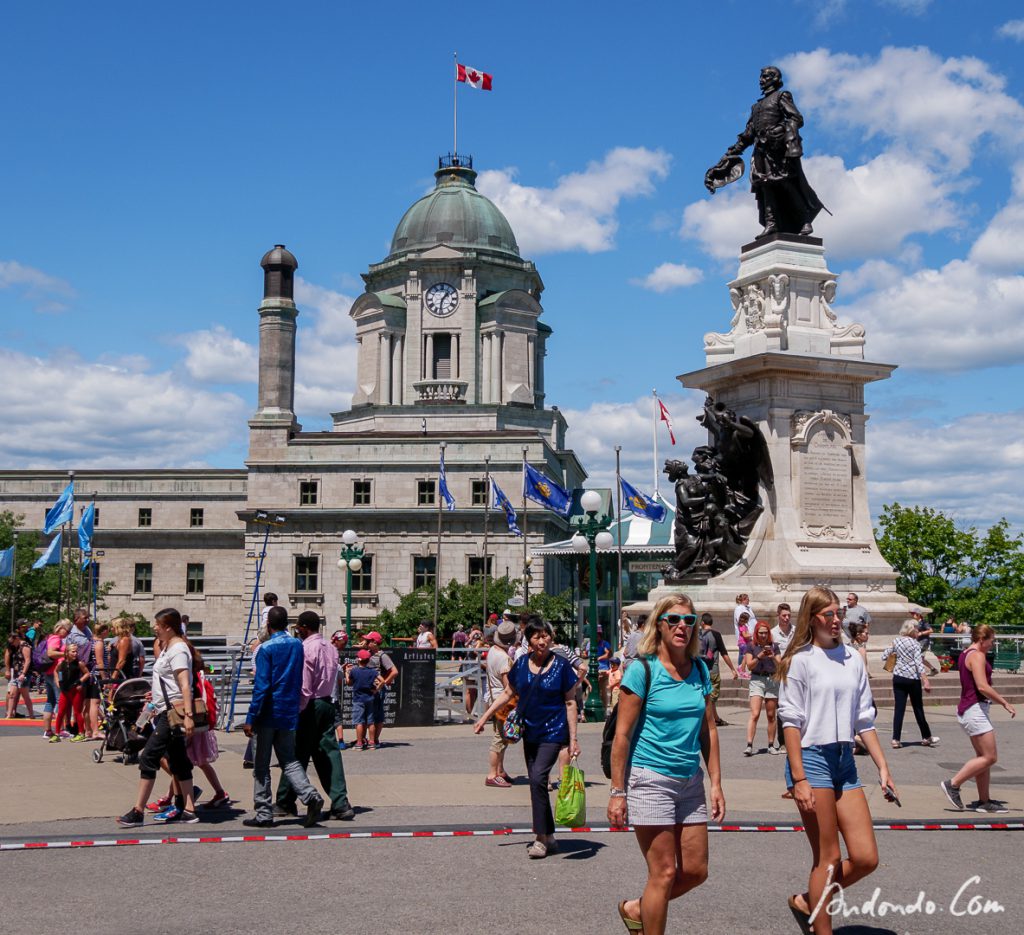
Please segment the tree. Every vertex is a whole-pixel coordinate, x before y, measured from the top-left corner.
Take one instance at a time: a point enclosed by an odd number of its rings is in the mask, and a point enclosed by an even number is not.
[[[482,583],[463,584],[453,580],[441,588],[438,599],[438,631],[436,635],[440,644],[448,642],[452,633],[461,625],[467,631],[482,624],[484,616]],[[395,610],[381,610],[373,625],[387,638],[411,636],[415,634],[419,623],[424,620],[431,621],[433,616],[434,591],[432,587],[423,587],[403,595],[396,589],[394,593],[400,598]],[[506,577],[489,580],[487,589],[488,607],[500,611],[516,593],[520,581]]]
[[[995,626],[1006,624],[1020,625],[1021,610],[1024,606],[1024,535],[1012,536],[1008,521],[1002,519],[981,535],[975,527],[959,528],[952,518],[939,511],[924,507],[907,508],[895,503],[883,508],[875,535],[881,553],[899,575],[896,588],[911,601],[932,608],[938,620],[951,616],[974,624],[985,623]]]

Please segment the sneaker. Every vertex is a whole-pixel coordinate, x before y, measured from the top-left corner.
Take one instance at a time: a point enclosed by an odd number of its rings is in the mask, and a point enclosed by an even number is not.
[[[298,814],[297,809],[294,805],[290,807],[286,807],[276,804],[274,804],[272,808],[272,815],[275,817],[297,817]]]
[[[158,823],[167,823],[177,821],[182,815],[187,813],[175,805],[170,805],[155,815],[153,820]]]
[[[994,800],[990,800],[983,802],[979,802],[974,806],[973,810],[980,813],[999,814],[1004,814],[1008,812],[1008,808]]]
[[[949,780],[944,780],[939,784],[941,789],[944,793],[951,804],[958,810],[964,810],[964,806],[961,799],[959,787],[954,787]]]
[[[173,804],[173,796],[169,794],[146,805],[147,810],[154,812],[161,812]]]
[[[306,806],[307,810],[303,823],[304,827],[308,828],[318,824],[324,805],[324,801],[320,796],[315,794],[309,801]]]
[[[85,742],[87,739],[84,734],[79,733],[71,738],[70,742]]]
[[[338,749],[341,751],[348,749],[348,746],[344,740],[340,740],[338,743]]]
[[[134,807],[117,819],[117,823],[122,827],[128,828],[135,827],[141,827],[144,823],[144,814]]]
[[[328,816],[332,819],[346,821],[354,820],[355,812],[347,799],[342,802],[340,807],[332,809]]]
[[[729,726],[729,722],[726,721],[718,717],[715,722],[716,726],[720,727]]]
[[[746,757],[751,757],[753,754],[752,744],[747,744],[744,750],[743,755]]]
[[[936,736],[932,736],[932,737],[922,740],[922,746],[933,747],[938,746],[940,742],[940,738]]]
[[[177,820],[181,823],[190,824],[198,823],[200,820],[199,816],[193,811],[184,810],[180,812]]]
[[[48,740],[54,736],[55,736],[53,730],[48,730],[43,732],[42,737]]]
[[[227,807],[231,802],[231,798],[226,792],[222,791],[221,793],[213,795],[215,796],[203,805],[204,807],[211,808]]]
[[[269,828],[274,827],[274,822],[272,819],[256,817],[252,817],[243,819],[242,824],[247,827],[260,828]]]
[[[51,734],[48,741],[50,743],[58,743],[61,741],[61,737],[56,734]]]
[[[366,742],[364,741],[361,746],[361,749],[364,751],[368,750],[371,746]]]
[[[782,753],[783,751],[780,745],[776,743],[777,744],[769,745],[768,752],[770,754],[777,755]]]
[[[62,739],[70,739],[73,735],[69,732],[65,730],[61,730],[58,735]]]

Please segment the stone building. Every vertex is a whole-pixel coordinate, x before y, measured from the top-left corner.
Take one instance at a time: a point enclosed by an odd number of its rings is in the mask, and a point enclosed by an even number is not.
[[[258,510],[284,517],[283,525],[271,527],[260,590],[274,590],[292,614],[315,608],[335,627],[345,618],[346,572],[338,567],[342,531],[354,529],[366,554],[352,582],[352,620],[365,622],[417,585],[432,584],[440,562],[441,581],[522,575],[529,549],[567,537],[566,521],[534,504],[522,521],[523,458],[569,489],[582,485],[586,472],[565,442],[566,422],[556,407],[545,408],[544,360],[551,329],[540,321],[543,283],[533,263],[521,257],[510,225],[495,205],[477,191],[471,157],[439,159],[435,189],[412,205],[396,227],[389,255],[362,275],[367,289],[351,307],[359,349],[352,409],[334,414],[330,431],[303,432],[295,417],[296,331],[302,320],[292,294],[297,259],[280,244],[263,256],[264,296],[259,308],[259,378],[257,410],[249,422],[249,456],[244,470],[80,471],[75,480],[80,502],[94,491],[100,514],[95,543],[103,579],[114,583],[108,606],[147,613],[157,604],[178,603],[209,633],[239,634],[245,625],[266,527],[258,522]],[[0,471],[0,508],[24,513],[33,528],[66,482],[65,472]],[[483,533],[489,474],[519,509],[527,542],[508,533],[502,512],[491,510],[486,556]],[[532,587],[556,591],[568,586],[567,574],[555,560],[538,560],[531,565]],[[440,510],[441,548],[438,556],[438,466],[442,443],[454,511]]]

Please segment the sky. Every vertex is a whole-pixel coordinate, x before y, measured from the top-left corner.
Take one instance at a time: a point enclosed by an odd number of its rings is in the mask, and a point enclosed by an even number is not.
[[[757,234],[756,209],[745,181],[709,197],[702,177],[744,126],[763,64],[778,63],[804,117],[805,172],[832,214],[815,224],[840,285],[834,305],[841,319],[866,325],[868,359],[899,365],[891,380],[867,387],[869,488],[873,515],[894,501],[943,509],[965,525],[987,526],[1003,516],[1024,529],[1024,109],[1024,8],[1015,2],[942,0],[779,0],[770,6],[733,0],[711,4],[649,3],[631,8],[595,0],[454,7],[397,0],[385,6],[332,2],[62,3],[10,5],[0,43],[6,86],[0,231],[0,467],[240,467],[246,454],[246,419],[254,410],[261,255],[275,243],[286,243],[299,259],[297,407],[304,429],[326,429],[330,413],[348,408],[354,383],[354,329],[347,312],[369,264],[383,260],[403,211],[432,186],[437,157],[453,148],[453,58],[494,75],[492,92],[459,87],[459,151],[474,155],[479,189],[500,206],[544,281],[544,320],[554,329],[546,360],[547,403],[563,410],[571,426],[568,439],[599,486],[614,477],[614,445],[623,445],[623,476],[651,491],[651,390],[656,388],[674,417],[681,455],[700,442],[700,396],[679,386],[677,375],[704,367],[703,334],[728,329],[739,247]]]

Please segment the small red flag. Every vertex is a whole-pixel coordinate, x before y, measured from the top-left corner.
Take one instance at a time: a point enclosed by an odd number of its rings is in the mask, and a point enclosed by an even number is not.
[[[492,90],[492,75],[483,72],[468,66],[457,64],[457,81],[466,83],[475,88],[483,90]]]
[[[666,422],[672,446],[676,444],[676,440],[673,431],[673,426],[671,418],[666,408],[660,399],[658,399],[659,410],[660,414],[660,420]]]

